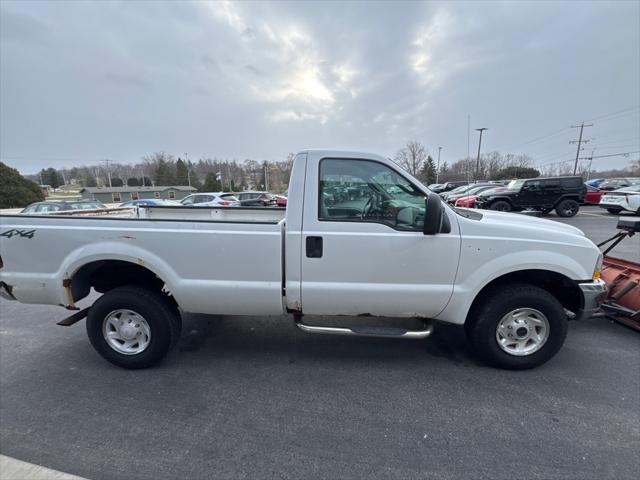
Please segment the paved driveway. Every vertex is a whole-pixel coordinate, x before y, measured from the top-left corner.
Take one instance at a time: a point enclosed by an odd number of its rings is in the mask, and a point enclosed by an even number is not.
[[[22,305],[4,301],[0,303],[0,453],[92,479],[255,478],[361,478],[636,479],[640,473],[640,334],[601,318],[571,324],[566,346],[551,362],[535,370],[520,372],[499,371],[479,364],[470,354],[460,328],[441,326],[430,340],[422,342],[312,336],[296,332],[289,317],[243,317],[187,316],[180,345],[160,367],[143,371],[126,371],[111,366],[92,351],[81,323],[67,329],[54,324],[67,312],[55,307]],[[596,241],[613,233],[615,219],[587,209],[576,218],[562,221],[580,226]],[[640,254],[633,246],[625,255]]]

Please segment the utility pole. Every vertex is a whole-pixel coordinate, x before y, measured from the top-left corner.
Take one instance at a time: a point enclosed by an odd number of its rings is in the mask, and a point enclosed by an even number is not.
[[[438,156],[436,174],[436,179],[435,183],[437,184],[439,179],[440,161],[441,151],[443,147],[439,145],[438,150]]]
[[[106,165],[107,174],[108,176],[109,186],[111,189],[112,185],[111,176],[110,172],[109,165],[110,160],[106,159],[104,161]]]
[[[190,170],[188,160],[188,153],[184,152],[185,158],[185,164],[187,168],[188,180],[188,186],[191,187]]]
[[[480,154],[483,131],[488,130],[488,128],[482,127],[475,130],[480,132],[477,156],[475,178],[476,182],[479,178],[480,156]]]
[[[595,124],[586,124],[582,121],[581,125],[572,125],[571,128],[580,128],[580,131],[578,140],[573,140],[569,142],[570,144],[577,143],[577,148],[575,161],[574,166],[573,175],[575,176],[576,174],[579,156],[580,151],[582,143],[588,143],[590,140],[582,140],[584,127],[590,127]]]
[[[264,185],[265,191],[268,191],[268,165],[266,161],[264,166],[265,178],[265,187]]]

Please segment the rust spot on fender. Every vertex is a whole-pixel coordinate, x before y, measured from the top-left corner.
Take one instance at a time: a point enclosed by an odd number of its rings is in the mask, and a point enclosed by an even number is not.
[[[66,275],[62,283],[64,290],[65,288],[65,292],[67,303],[64,307],[69,310],[79,310],[79,308],[75,306],[73,298],[72,288],[71,290],[72,279]]]

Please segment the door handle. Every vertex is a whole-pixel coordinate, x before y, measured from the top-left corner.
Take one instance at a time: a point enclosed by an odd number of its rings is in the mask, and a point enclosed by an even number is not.
[[[323,253],[323,241],[322,237],[314,236],[307,236],[306,239],[306,256],[309,258],[321,258]]]

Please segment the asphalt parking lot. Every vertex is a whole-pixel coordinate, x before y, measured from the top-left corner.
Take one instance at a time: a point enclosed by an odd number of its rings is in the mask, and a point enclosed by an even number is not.
[[[571,325],[566,345],[554,359],[536,370],[516,372],[497,370],[480,365],[469,351],[461,328],[440,325],[428,342],[312,336],[297,331],[289,317],[241,318],[189,315],[184,319],[183,336],[177,348],[159,368],[128,372],[109,365],[95,353],[87,340],[83,323],[65,329],[54,324],[67,313],[58,307],[23,305],[0,301],[0,453],[91,479],[256,478],[359,478],[636,479],[640,474],[640,334],[599,317]],[[571,219],[548,218],[578,226],[597,243],[614,234],[616,218],[593,206]],[[616,255],[640,262],[640,234],[620,246]]]

